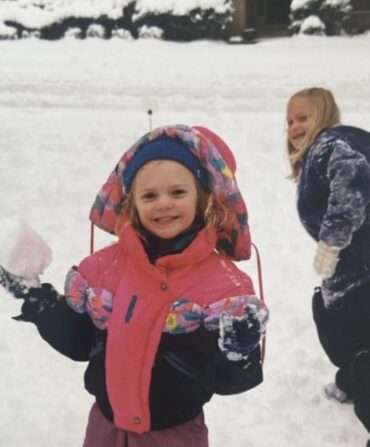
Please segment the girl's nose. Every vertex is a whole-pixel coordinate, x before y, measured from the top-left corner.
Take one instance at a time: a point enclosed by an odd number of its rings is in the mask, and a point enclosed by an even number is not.
[[[161,196],[158,201],[157,204],[157,208],[160,209],[170,209],[172,206],[172,202],[170,197],[166,196]]]
[[[288,129],[288,135],[292,135],[298,130],[299,124],[299,123],[295,121],[293,122],[292,122]]]

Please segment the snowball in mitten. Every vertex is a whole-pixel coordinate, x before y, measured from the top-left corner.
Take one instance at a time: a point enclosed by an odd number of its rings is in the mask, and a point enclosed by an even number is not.
[[[49,307],[54,307],[56,303],[61,297],[61,296],[54,288],[51,284],[47,283],[40,284],[38,287],[33,287],[33,281],[23,277],[15,275],[7,270],[0,264],[0,284],[10,293],[16,298],[22,299],[29,303],[31,303],[38,313]]]
[[[256,348],[260,341],[262,329],[267,319],[267,315],[264,309],[257,311],[255,306],[251,305],[247,305],[244,310],[244,316],[230,316],[225,312],[221,313],[219,325],[220,329],[219,347],[229,360],[236,361],[247,358],[250,353]],[[263,321],[259,321],[262,317]]]
[[[40,285],[39,277],[49,265],[52,259],[52,250],[39,234],[29,225],[26,220],[10,219],[6,219],[0,239],[0,262],[8,271],[24,279],[33,281],[32,285],[36,287]]]
[[[5,269],[1,264],[0,267],[0,283],[4,288],[6,290],[16,298],[25,299],[31,287],[35,285],[34,280],[30,280],[14,274]]]
[[[329,245],[325,241],[320,240],[318,244],[314,259],[314,268],[317,273],[323,278],[329,278],[334,275],[335,271],[339,258],[340,249]]]

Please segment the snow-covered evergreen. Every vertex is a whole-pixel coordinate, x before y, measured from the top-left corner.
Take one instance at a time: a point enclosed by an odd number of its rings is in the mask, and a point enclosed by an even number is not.
[[[176,40],[191,40],[199,38],[219,38],[224,36],[226,25],[230,22],[233,9],[233,0],[56,0],[1,0],[0,5],[0,39],[13,39],[34,36],[49,39],[58,39],[66,36],[79,38],[92,37],[109,38],[113,36],[125,38],[129,37],[152,37]],[[153,27],[160,29],[154,31]],[[151,30],[148,35],[148,28]]]
[[[352,8],[350,0],[293,0],[291,4],[290,24],[289,29],[292,34],[297,34],[326,35],[330,36],[344,34],[346,27],[346,23]]]

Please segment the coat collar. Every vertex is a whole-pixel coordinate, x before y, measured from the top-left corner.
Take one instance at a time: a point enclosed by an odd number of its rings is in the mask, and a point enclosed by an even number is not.
[[[142,242],[136,232],[131,225],[123,226],[119,239],[119,244],[125,252],[141,266],[151,270],[156,268],[160,270],[164,269],[169,270],[190,266],[200,262],[211,254],[215,248],[217,240],[216,230],[212,228],[207,229],[203,228],[189,245],[180,253],[170,254],[160,257],[152,264],[151,264]]]

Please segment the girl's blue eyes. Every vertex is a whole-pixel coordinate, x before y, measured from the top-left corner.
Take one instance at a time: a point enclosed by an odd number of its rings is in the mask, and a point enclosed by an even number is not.
[[[156,199],[158,195],[154,192],[144,194],[141,198],[144,200],[152,200]],[[172,196],[177,197],[184,195],[187,192],[183,189],[175,189],[177,190],[173,190],[171,193]]]

